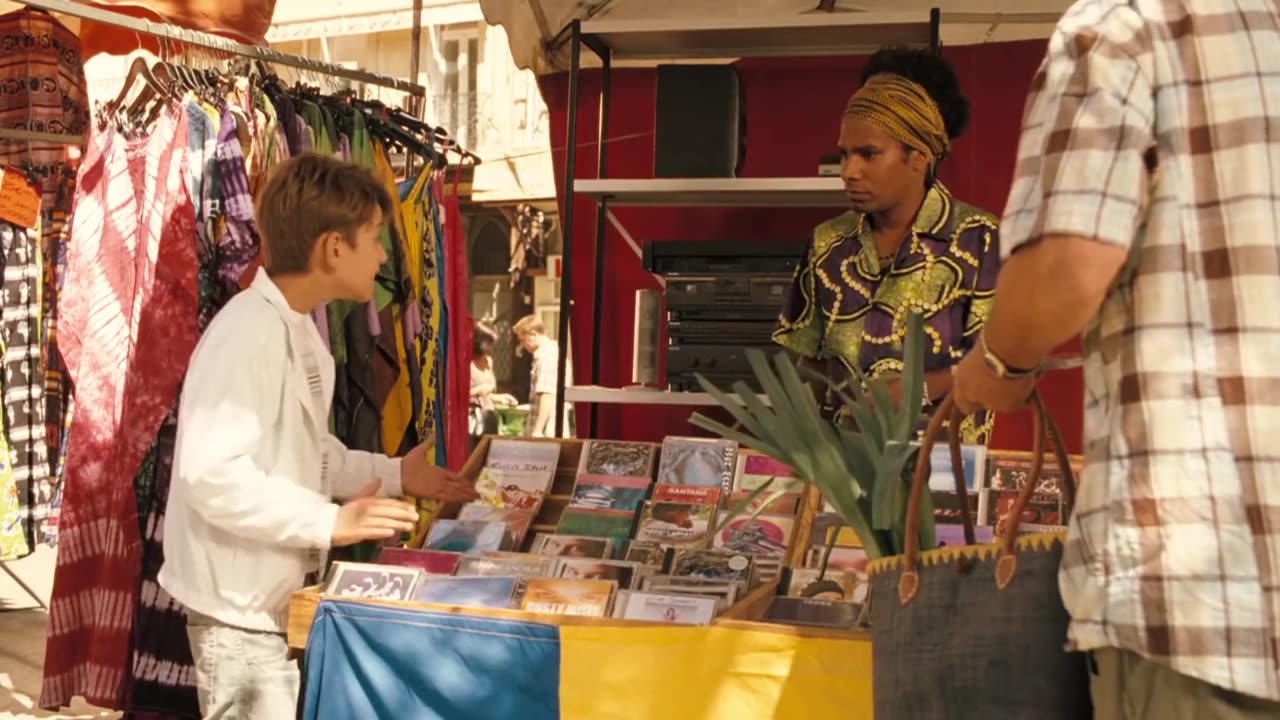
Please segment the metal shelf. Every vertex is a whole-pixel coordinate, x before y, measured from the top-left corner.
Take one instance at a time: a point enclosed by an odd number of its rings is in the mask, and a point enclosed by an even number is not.
[[[579,179],[575,184],[575,193],[598,200],[605,199],[612,206],[701,206],[814,207],[845,208],[848,204],[840,177],[811,177],[807,178],[742,178],[646,179]]]
[[[565,395],[567,402],[599,404],[711,407],[720,405],[710,394],[698,392],[679,392],[642,387],[623,389],[609,388],[598,386],[578,386],[566,388]],[[758,396],[764,404],[769,405],[768,396]],[[736,395],[730,395],[734,400],[738,399]]]
[[[732,13],[699,19],[678,18],[674,19],[613,20],[603,19],[582,21],[581,30],[585,42],[598,41],[612,52],[614,60],[676,58],[691,59],[785,56],[824,56],[869,54],[882,46],[893,45],[928,47],[931,41],[931,25],[928,13],[916,12],[872,12],[816,13],[763,17],[734,17]]]

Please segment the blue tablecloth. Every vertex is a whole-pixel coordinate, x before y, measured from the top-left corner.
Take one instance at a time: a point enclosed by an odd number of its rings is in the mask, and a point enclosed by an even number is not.
[[[418,611],[331,600],[320,602],[306,649],[303,718],[309,720],[556,720],[559,716],[560,641],[557,627],[538,623]]]

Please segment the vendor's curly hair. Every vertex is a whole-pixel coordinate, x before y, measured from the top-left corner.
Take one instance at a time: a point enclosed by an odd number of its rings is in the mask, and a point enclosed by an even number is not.
[[[871,76],[880,73],[890,73],[903,76],[922,86],[938,106],[949,138],[953,140],[961,136],[967,129],[970,119],[970,103],[962,93],[958,79],[951,65],[939,55],[928,50],[894,47],[880,49],[871,56],[861,73],[859,85],[864,85]]]

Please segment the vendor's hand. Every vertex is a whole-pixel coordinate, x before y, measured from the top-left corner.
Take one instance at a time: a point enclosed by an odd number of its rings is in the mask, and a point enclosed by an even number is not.
[[[493,404],[511,407],[517,406],[518,402],[514,396],[507,394],[498,393],[491,396]]]
[[[445,502],[468,502],[478,499],[479,495],[472,483],[459,475],[429,462],[427,453],[434,448],[434,437],[412,449],[401,461],[401,484],[404,494],[421,498],[439,500]]]
[[[1035,388],[1038,376],[1013,379],[1001,378],[986,365],[980,350],[975,349],[967,354],[955,368],[952,393],[957,407],[962,414],[968,415],[980,410],[1007,412],[1017,410],[1025,406]]]
[[[385,540],[406,532],[413,532],[417,518],[417,513],[411,504],[401,500],[374,497],[381,485],[381,480],[373,479],[357,496],[340,507],[335,520],[330,543],[332,547],[340,547],[368,540]]]

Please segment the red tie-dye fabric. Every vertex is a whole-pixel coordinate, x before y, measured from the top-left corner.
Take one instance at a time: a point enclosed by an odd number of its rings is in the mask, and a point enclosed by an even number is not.
[[[171,405],[197,340],[197,264],[193,205],[185,182],[187,135],[185,115],[177,105],[164,112],[149,136],[130,140],[109,128],[93,133],[79,175],[66,267],[67,279],[59,304],[59,347],[76,391],[77,407],[70,430],[58,556],[51,604],[41,706],[59,708],[78,695],[102,707],[123,708],[130,634],[140,571],[140,540],[133,480]]]

